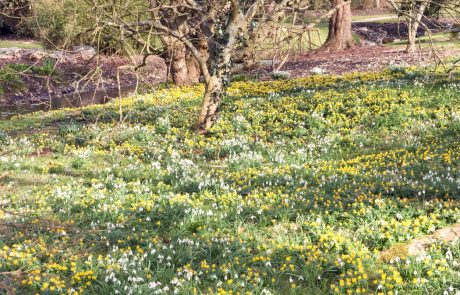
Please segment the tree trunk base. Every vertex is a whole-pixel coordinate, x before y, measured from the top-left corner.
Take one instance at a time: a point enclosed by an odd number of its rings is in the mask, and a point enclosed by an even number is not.
[[[351,22],[352,20],[351,5],[351,1],[345,2],[345,0],[332,0],[332,7],[339,7],[332,17],[330,18],[329,25],[329,30],[328,37],[325,43],[322,47],[322,50],[329,51],[340,51],[353,48],[356,45],[353,39]]]

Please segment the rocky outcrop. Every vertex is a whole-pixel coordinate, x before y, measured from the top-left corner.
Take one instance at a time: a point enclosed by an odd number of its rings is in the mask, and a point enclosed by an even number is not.
[[[59,63],[70,63],[77,60],[89,60],[96,55],[96,50],[89,46],[76,46],[70,51],[50,51],[42,49],[35,49],[13,48],[0,48],[0,60],[19,59],[34,61],[40,61],[45,59],[50,58],[54,60]]]

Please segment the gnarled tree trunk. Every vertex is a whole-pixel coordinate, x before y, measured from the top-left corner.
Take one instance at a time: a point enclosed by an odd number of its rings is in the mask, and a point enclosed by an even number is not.
[[[165,59],[166,63],[168,67],[168,73],[171,78],[176,85],[180,86],[193,84],[198,83],[201,73],[199,65],[195,58],[189,52],[184,44],[175,40],[175,43],[167,45],[168,49]]]
[[[352,34],[352,30],[351,23],[352,19],[351,6],[351,0],[332,0],[332,7],[338,7],[336,11],[330,19],[329,24],[329,30],[328,37],[323,47],[324,50],[334,51],[338,51],[351,48],[355,45]]]
[[[168,72],[175,84],[179,86],[188,85],[199,83],[201,72],[199,63],[187,47],[185,43],[172,36],[162,35],[161,39],[166,48],[168,49],[166,53],[166,62],[168,66]],[[183,16],[175,19],[175,21],[171,23],[171,28],[182,35],[186,35],[190,33],[187,23],[187,17]],[[207,59],[206,53],[208,49],[207,40],[199,39],[196,47],[204,59]]]

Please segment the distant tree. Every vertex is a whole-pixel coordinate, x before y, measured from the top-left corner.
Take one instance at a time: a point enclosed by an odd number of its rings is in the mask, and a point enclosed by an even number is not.
[[[408,42],[406,48],[406,53],[414,52],[416,49],[416,42],[417,32],[422,20],[428,5],[429,5],[429,0],[404,0],[398,3],[393,0],[389,1],[393,8],[397,11],[398,15],[403,16],[406,20],[407,25],[408,29],[408,37],[407,35]]]
[[[414,52],[416,49],[416,41],[418,29],[421,27],[430,35],[431,31],[425,23],[432,22],[439,17],[442,10],[456,22],[458,22],[457,16],[460,11],[460,2],[457,0],[401,0],[397,1],[395,0],[386,0],[397,14],[406,20],[408,31],[406,52]],[[439,27],[439,29],[444,29],[446,28]]]

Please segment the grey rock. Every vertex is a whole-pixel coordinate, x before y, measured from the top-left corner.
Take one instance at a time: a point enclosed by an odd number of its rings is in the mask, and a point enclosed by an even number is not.
[[[95,54],[96,56],[97,52],[93,47],[85,45],[80,45],[82,46],[74,46],[72,49],[73,53],[80,55],[80,57],[85,58],[83,59],[92,58]]]

